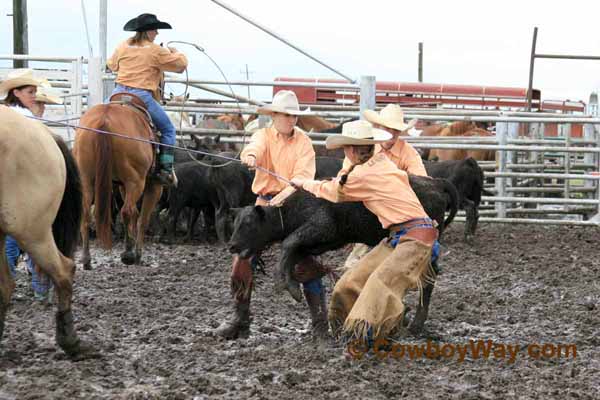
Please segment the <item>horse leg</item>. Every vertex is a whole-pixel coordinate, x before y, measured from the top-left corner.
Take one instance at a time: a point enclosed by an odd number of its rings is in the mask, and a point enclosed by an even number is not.
[[[162,194],[162,187],[160,184],[152,183],[147,186],[143,197],[141,214],[137,226],[137,233],[135,253],[135,258],[138,263],[141,261],[142,251],[144,243],[145,231],[147,227],[152,213],[159,201]]]
[[[93,187],[85,175],[81,173],[82,181],[82,204],[83,208],[82,213],[81,226],[80,230],[82,242],[82,257],[81,261],[83,265],[84,270],[91,270],[92,264],[89,246],[89,229],[91,222],[91,204],[93,197]]]
[[[134,247],[136,240],[136,229],[139,213],[137,206],[137,202],[142,194],[144,189],[144,185],[143,181],[140,183],[134,181],[126,184],[124,190],[124,204],[121,210],[121,214],[125,230],[125,239],[126,249],[121,255],[121,259],[124,264],[129,265],[136,263],[136,256],[134,252]]]
[[[74,325],[71,307],[72,303],[73,279],[75,271],[75,264],[73,260],[62,255],[56,246],[53,237],[52,231],[49,229],[48,231],[32,238],[30,243],[25,249],[32,258],[35,264],[45,273],[53,279],[58,300],[58,308],[56,316],[56,340],[58,344],[70,357],[81,353],[82,349],[81,342],[77,335]]]
[[[10,272],[5,249],[5,235],[0,232],[0,341],[2,340],[4,328],[4,324],[6,313],[15,284],[14,280]]]

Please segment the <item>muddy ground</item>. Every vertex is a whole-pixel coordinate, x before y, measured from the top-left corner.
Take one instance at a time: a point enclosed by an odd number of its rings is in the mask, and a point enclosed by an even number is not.
[[[0,351],[0,399],[155,399],[224,398],[337,399],[378,398],[461,399],[597,399],[600,392],[600,232],[591,228],[514,226],[481,224],[477,243],[471,247],[462,242],[463,225],[457,223],[446,232],[442,274],[438,278],[425,335],[400,337],[394,358],[381,360],[371,353],[358,360],[351,358],[342,345],[315,346],[307,335],[308,310],[287,296],[273,295],[269,276],[265,276],[254,296],[252,334],[248,340],[222,342],[210,333],[229,312],[228,276],[231,257],[223,247],[198,243],[191,245],[148,245],[144,266],[125,267],[118,260],[118,252],[94,251],[96,262],[94,271],[77,270],[74,309],[80,336],[97,348],[103,357],[73,362],[55,347],[53,310],[31,302],[25,271],[19,273],[17,293],[22,297],[13,301]],[[468,353],[463,361],[457,355],[436,357],[434,345],[445,346],[446,355],[473,340],[493,340],[495,351],[487,359]],[[419,357],[414,351],[401,354],[399,345],[423,345],[426,352],[428,340],[431,352]],[[521,346],[513,361],[502,357],[500,345]],[[534,358],[541,349],[526,346],[546,344],[546,354],[556,353],[561,344],[561,357]],[[322,257],[328,263],[341,263],[345,252],[337,251]],[[277,248],[264,255],[269,267],[275,263]],[[566,355],[566,345],[576,345],[576,357]],[[407,300],[414,303],[417,297],[412,293]]]

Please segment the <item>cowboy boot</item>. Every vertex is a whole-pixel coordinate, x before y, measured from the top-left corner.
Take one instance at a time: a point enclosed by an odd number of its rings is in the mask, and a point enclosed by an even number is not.
[[[214,333],[223,338],[230,340],[248,336],[250,325],[250,304],[253,281],[252,260],[243,258],[236,255],[233,261],[231,276],[231,289],[234,300],[233,313],[229,320],[225,321],[216,329]]]
[[[161,147],[159,156],[158,161],[158,166],[157,171],[155,175],[158,181],[162,184],[168,186],[177,186],[177,180],[174,171],[173,167],[174,161],[174,149],[170,148]]]
[[[216,335],[228,340],[234,340],[240,338],[248,338],[250,331],[250,325],[251,321],[250,314],[250,296],[246,299],[234,299],[233,313],[229,320],[223,321],[219,327],[214,332]]]
[[[310,311],[312,327],[312,335],[314,339],[321,341],[325,340],[329,338],[327,309],[325,289],[321,287],[319,292],[305,286],[303,291]]]

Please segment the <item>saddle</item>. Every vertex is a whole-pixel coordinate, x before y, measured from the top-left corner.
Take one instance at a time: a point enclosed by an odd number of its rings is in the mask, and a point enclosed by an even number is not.
[[[132,93],[124,92],[120,92],[112,95],[109,99],[109,104],[120,104],[129,107],[133,110],[141,115],[151,128],[152,134],[151,140],[155,141],[160,138],[160,133],[154,124],[145,104],[142,99]],[[154,164],[152,170],[156,174],[158,173],[159,169],[158,157],[154,157]],[[152,143],[152,147],[155,154],[159,152],[158,146]]]
[[[157,135],[158,131],[154,124],[145,104],[139,97],[131,93],[124,92],[120,92],[112,95],[108,101],[112,104],[119,104],[130,107],[135,111],[141,114],[151,128],[151,129],[155,136]]]

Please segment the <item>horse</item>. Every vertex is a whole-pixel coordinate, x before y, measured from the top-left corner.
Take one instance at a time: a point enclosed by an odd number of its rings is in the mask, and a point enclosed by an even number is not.
[[[148,120],[145,114],[123,103],[114,102],[106,104],[99,104],[89,109],[80,120],[81,128],[77,129],[73,152],[81,173],[83,192],[83,216],[81,226],[81,233],[83,249],[82,263],[85,269],[91,269],[92,262],[89,249],[89,227],[91,220],[90,210],[93,198],[97,238],[104,249],[112,249],[112,203],[113,182],[117,182],[124,202],[120,212],[125,229],[125,239],[126,249],[121,255],[122,262],[128,266],[141,261],[145,232],[152,213],[162,195],[162,186],[158,181],[149,178],[150,171],[154,164],[155,152],[152,144],[140,140],[153,140],[153,134]],[[89,131],[87,128],[117,133],[119,136]],[[137,207],[137,201],[142,198],[141,214]]]
[[[56,318],[56,343],[70,356],[80,355],[86,348],[78,337],[73,323],[72,306],[73,281],[75,270],[75,264],[72,258],[77,245],[82,208],[82,195],[79,175],[76,163],[64,141],[41,123],[30,119],[4,106],[0,107],[0,179],[0,341],[3,337],[5,316],[15,284],[9,269],[4,243],[7,235],[14,237],[21,248],[28,253],[38,267],[53,280],[58,298]]]
[[[481,128],[479,124],[471,121],[457,121],[450,124],[437,124],[424,127],[421,136],[437,136],[441,137],[460,136],[477,136],[494,137],[493,133]],[[470,157],[480,161],[491,161],[495,160],[495,152],[492,150],[477,150],[455,149],[423,149],[422,155],[425,160],[437,159],[441,161],[452,160],[459,160],[466,159]]]

